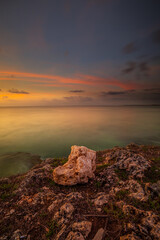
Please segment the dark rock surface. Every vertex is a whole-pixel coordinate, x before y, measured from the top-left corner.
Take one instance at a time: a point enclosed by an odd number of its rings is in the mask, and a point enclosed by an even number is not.
[[[133,239],[145,239],[150,240],[155,239],[160,240],[160,147],[148,146],[138,146],[134,144],[130,144],[125,148],[116,147],[112,149],[97,152],[95,178],[91,179],[85,184],[79,184],[72,186],[63,186],[56,184],[53,180],[53,169],[56,167],[65,163],[67,159],[48,159],[35,167],[25,174],[0,179],[0,240],[16,240],[20,239],[33,240],[45,239],[66,240],[79,240],[88,240],[97,239],[97,235],[101,240],[108,239]]]

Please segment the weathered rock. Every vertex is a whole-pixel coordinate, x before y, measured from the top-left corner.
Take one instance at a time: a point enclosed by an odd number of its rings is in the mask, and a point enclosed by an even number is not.
[[[144,175],[144,171],[145,171],[150,167],[150,163],[144,157],[139,154],[133,153],[128,150],[117,150],[114,152],[110,152],[107,154],[106,155],[106,161],[108,162],[113,159],[115,160],[114,167],[119,169],[123,169],[127,171],[130,176],[133,177],[142,178]]]
[[[73,231],[77,231],[81,233],[82,233],[82,234],[85,238],[89,235],[90,231],[91,233],[92,223],[88,221],[83,221],[81,222],[77,222],[73,223],[72,228]]]
[[[160,180],[158,181],[156,182],[158,183],[149,184],[148,188],[153,196],[160,196]]]
[[[68,162],[62,166],[60,166],[54,169],[53,174],[53,178],[56,183],[62,185],[74,185],[78,183],[87,183],[89,178],[93,178],[94,176],[94,172],[96,168],[96,161],[95,163],[96,157],[96,152],[85,147],[81,146],[82,147],[76,146],[72,146],[71,149],[71,154],[69,155]]]
[[[85,240],[82,234],[78,232],[70,232],[67,237],[66,240]]]
[[[34,188],[39,187],[43,184],[43,181],[47,181],[49,176],[50,174],[51,176],[52,167],[48,164],[47,164],[42,167],[34,168],[36,169],[31,169],[25,176],[19,187],[14,193],[19,195],[26,194],[32,194],[33,191],[34,193]]]
[[[141,220],[143,221],[141,221],[143,225],[151,229],[152,228],[160,221],[160,219],[157,215],[150,211],[148,211],[145,213],[145,217]]]
[[[74,200],[83,199],[83,197],[81,193],[77,192],[73,192],[69,193],[66,197],[66,199],[70,201]]]
[[[74,209],[73,205],[69,203],[65,203],[60,209],[60,213],[64,216],[68,218],[70,218],[74,210]]]
[[[97,194],[97,197],[94,201],[93,199],[94,204],[96,207],[97,208],[101,207],[105,204],[108,203],[109,197],[109,195],[104,192],[101,192]]]
[[[149,211],[147,212],[146,213],[146,217],[141,220],[143,221],[141,221],[143,226],[147,229],[150,229],[150,234],[152,238],[157,240],[160,239],[160,218],[159,216],[154,214],[153,212]]]
[[[141,201],[147,201],[148,197],[149,196],[146,196],[144,191],[142,187],[137,181],[133,180],[129,180],[126,185],[126,183],[125,182],[126,187],[125,185],[125,189],[129,191],[130,192],[129,196],[137,199]]]
[[[144,217],[145,215],[145,211],[138,209],[131,205],[124,205],[122,209],[123,212],[127,215],[133,216],[134,217],[135,216],[140,217]]]
[[[57,207],[62,201],[62,199],[58,199],[56,200],[48,207],[48,211],[51,212],[52,212],[56,209],[54,208],[58,208]]]
[[[120,240],[139,240],[143,239],[139,237],[133,232],[130,234],[128,234],[120,237]]]
[[[102,240],[104,232],[104,229],[102,228],[100,228],[97,232],[93,239],[94,240]]]
[[[20,240],[21,232],[18,228],[13,234],[12,238],[10,239],[16,240]]]
[[[62,229],[60,230],[56,236],[55,240],[63,240],[64,238],[66,227],[67,229],[66,225],[63,225]]]
[[[97,178],[96,176],[96,181],[100,183],[101,185],[105,185],[106,188],[111,188],[113,184],[114,185],[119,180],[116,174],[115,173],[114,168],[111,166],[110,166],[106,168],[101,172],[99,174]]]
[[[8,237],[6,236],[2,236],[1,235],[0,240],[8,240]]]
[[[70,203],[64,203],[66,204],[62,205],[60,209],[55,213],[54,218],[58,223],[60,225],[62,225],[68,223],[68,219],[70,219],[71,218],[74,211],[74,208],[72,204]]]
[[[154,240],[155,239],[157,240],[160,239],[160,222],[159,222],[155,225],[154,225],[150,233]]]

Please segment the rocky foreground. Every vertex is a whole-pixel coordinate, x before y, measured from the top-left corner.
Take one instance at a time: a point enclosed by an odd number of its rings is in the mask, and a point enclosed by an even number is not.
[[[66,240],[104,240],[119,239],[124,240],[129,239],[134,240],[147,239],[145,240],[160,239],[160,147],[148,146],[138,146],[134,144],[130,144],[125,148],[116,147],[105,151],[95,152],[84,147],[73,146],[71,153],[68,159],[47,159],[27,172],[26,174],[0,179],[0,240],[4,240],[8,239],[15,240],[41,240],[45,239]]]

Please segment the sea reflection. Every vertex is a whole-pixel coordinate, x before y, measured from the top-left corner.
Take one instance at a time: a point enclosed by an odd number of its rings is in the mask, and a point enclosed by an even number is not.
[[[34,154],[39,154],[42,158],[51,157],[60,157],[69,155],[71,145],[84,145],[95,150],[101,150],[115,146],[123,146],[131,142],[134,142],[140,144],[153,144],[160,145],[160,107],[52,107],[27,107],[24,108],[0,108],[0,154],[20,152],[28,152]]]

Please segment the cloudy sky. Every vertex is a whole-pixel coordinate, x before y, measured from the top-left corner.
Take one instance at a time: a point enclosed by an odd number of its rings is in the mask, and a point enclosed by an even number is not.
[[[0,0],[0,7],[0,106],[34,106],[75,105],[105,105],[138,104],[160,104],[160,13],[159,15],[160,4],[160,0],[26,0]]]

